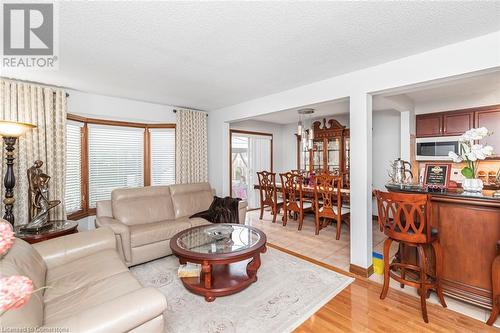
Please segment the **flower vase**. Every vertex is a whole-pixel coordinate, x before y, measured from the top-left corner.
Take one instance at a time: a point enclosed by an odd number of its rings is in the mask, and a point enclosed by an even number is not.
[[[483,187],[483,181],[480,179],[475,178],[473,179],[464,179],[462,183],[462,186],[465,192],[474,193],[479,193],[482,191]]]

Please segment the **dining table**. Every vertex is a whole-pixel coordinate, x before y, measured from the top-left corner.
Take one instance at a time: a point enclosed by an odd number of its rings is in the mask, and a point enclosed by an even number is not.
[[[314,186],[312,185],[307,185],[303,184],[302,187],[302,191],[309,194],[314,193]],[[350,194],[350,189],[348,188],[341,188],[340,191],[342,195],[349,196]],[[276,182],[276,188],[278,191],[282,191],[282,184],[278,182]],[[260,185],[259,184],[255,184],[254,187],[254,189],[260,189]],[[338,192],[336,188],[331,189],[334,193]],[[298,185],[296,185],[297,187],[297,192],[298,190]]]

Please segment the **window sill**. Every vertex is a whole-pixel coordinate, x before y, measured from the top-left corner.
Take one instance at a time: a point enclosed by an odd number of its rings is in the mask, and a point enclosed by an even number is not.
[[[94,208],[93,208],[86,210],[82,210],[68,214],[67,217],[68,220],[72,220],[74,221],[79,220],[83,218],[96,215],[96,209]]]

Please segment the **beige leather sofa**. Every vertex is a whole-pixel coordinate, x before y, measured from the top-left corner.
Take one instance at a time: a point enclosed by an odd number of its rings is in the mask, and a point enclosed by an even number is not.
[[[190,219],[189,216],[208,209],[213,200],[213,192],[209,183],[181,184],[167,186],[154,186],[138,188],[127,188],[114,190],[111,195],[111,200],[98,202],[96,216],[96,227],[108,226],[115,232],[119,252],[125,263],[129,266],[135,265],[172,254],[169,244],[170,239],[177,233],[188,228],[210,223],[206,220],[201,218]],[[247,201],[239,201],[239,222],[244,224],[246,213]]]
[[[164,332],[164,318],[163,313],[167,307],[165,296],[155,288],[143,288],[120,259],[115,247],[115,238],[113,232],[107,228],[74,234],[31,245],[17,238],[12,248],[0,261],[0,272],[2,276],[21,275],[27,276],[33,281],[35,289],[47,286],[47,288],[32,294],[28,303],[17,309],[10,310],[0,316],[0,329],[6,332],[91,332],[95,333],[124,332]]]

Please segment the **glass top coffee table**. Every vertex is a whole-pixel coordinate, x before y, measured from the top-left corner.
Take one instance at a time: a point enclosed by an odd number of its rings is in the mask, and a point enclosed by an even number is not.
[[[192,292],[204,296],[206,301],[211,302],[217,297],[233,294],[244,289],[257,280],[257,271],[261,264],[260,253],[266,252],[266,235],[261,231],[253,227],[237,224],[212,224],[190,228],[177,234],[169,241],[172,251],[179,259],[179,263],[184,264],[188,262],[201,264],[201,277],[185,277],[181,278],[185,287]]]

